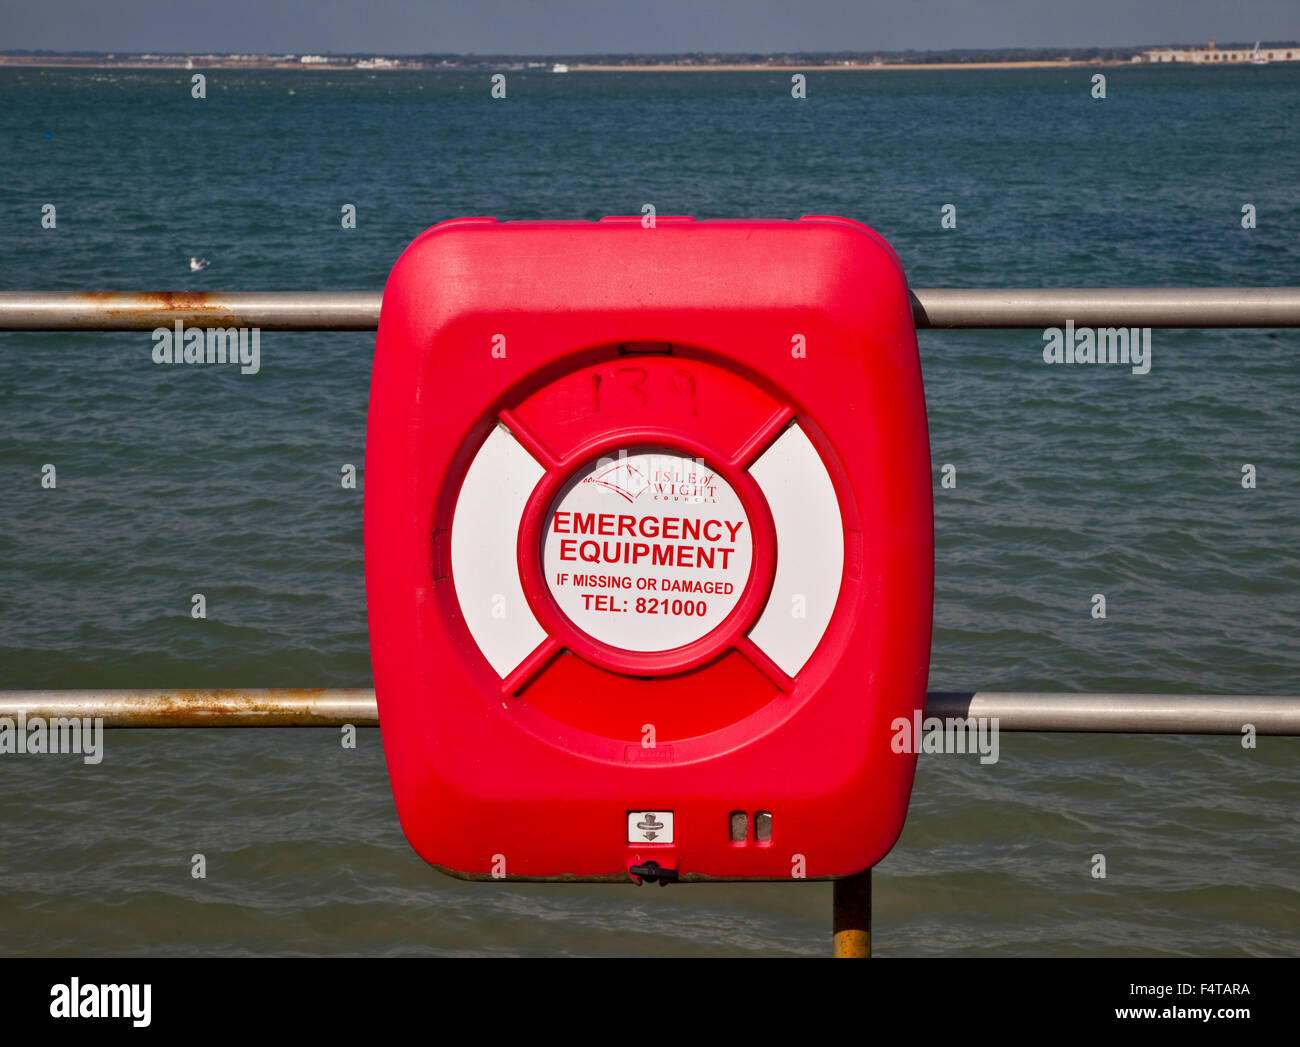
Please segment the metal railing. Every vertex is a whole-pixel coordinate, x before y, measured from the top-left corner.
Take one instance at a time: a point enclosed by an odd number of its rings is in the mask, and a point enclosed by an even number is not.
[[[924,716],[942,719],[997,719],[1000,732],[1068,732],[1202,734],[1239,735],[1248,724],[1257,735],[1300,736],[1300,696],[1250,696],[1186,694],[1110,694],[1059,692],[932,692],[927,695]],[[380,723],[373,689],[288,688],[284,689],[238,689],[64,690],[0,691],[0,717],[102,718],[107,728],[216,727],[375,727]]]
[[[1272,288],[992,289],[912,289],[913,312],[918,329],[1043,328],[1072,322],[1077,326],[1216,328],[1300,327],[1300,287]],[[267,330],[367,331],[376,329],[383,295],[379,292],[0,292],[0,331],[146,331],[180,322],[190,326],[255,327]],[[967,692],[928,694],[926,716],[997,718],[1003,731],[1239,734],[1250,723],[1258,734],[1300,735],[1300,696],[1261,696]],[[373,691],[362,689],[246,689],[240,690],[0,691],[0,715],[102,717],[109,727],[220,726],[372,726],[378,723]]]
[[[913,315],[919,329],[1040,329],[1072,322],[1078,327],[1225,328],[1267,328],[1300,327],[1300,287],[1271,288],[1133,289],[912,289]],[[381,292],[0,292],[0,331],[83,330],[116,331],[147,330],[181,321],[188,326],[257,327],[264,330],[375,330],[382,297]]]
[[[1130,289],[912,289],[913,316],[918,329],[1044,329],[1073,323],[1077,327],[1227,328],[1300,328],[1300,288]],[[374,292],[0,292],[0,331],[143,331],[174,324],[287,330],[369,331],[377,327],[382,296]],[[966,692],[928,693],[924,714],[941,719],[996,718],[1002,731],[1218,734],[1300,735],[1300,696],[1261,696]],[[102,717],[106,727],[377,726],[378,714],[372,689],[262,689],[256,690],[0,691],[0,716]],[[871,869],[834,882],[833,956],[870,956]]]

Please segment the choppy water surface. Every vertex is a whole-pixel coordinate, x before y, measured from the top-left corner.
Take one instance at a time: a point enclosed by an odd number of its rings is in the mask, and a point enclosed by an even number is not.
[[[815,73],[801,103],[779,73],[511,75],[507,101],[491,101],[485,75],[210,72],[207,100],[192,100],[182,72],[0,70],[0,289],[378,289],[401,247],[433,222],[461,215],[592,218],[657,210],[706,218],[843,214],[872,224],[897,247],[914,286],[1282,285],[1300,283],[1300,68],[1110,69],[1107,100],[1089,98],[1089,71]],[[1300,336],[1293,332],[1155,332],[1152,372],[1045,366],[1033,331],[921,333],[936,478],[937,594],[931,689],[1297,693]],[[360,492],[340,488],[340,465],[362,462],[371,334],[266,333],[260,374],[152,365],[148,333],[0,335],[0,688],[369,685],[363,584]],[[824,954],[831,890],[824,884],[643,888],[463,884],[429,871],[407,847],[396,821],[377,731],[346,752],[332,731],[112,731],[100,766],[72,758],[0,756],[0,952],[18,953]],[[875,875],[878,954],[1294,954],[1300,951],[1300,742],[1266,738],[1251,752],[1231,738],[1004,735],[996,766],[957,756],[923,756],[906,832]],[[208,621],[188,617],[191,593],[207,595]],[[957,489],[938,488],[939,464],[957,466]],[[1091,620],[1089,597],[1106,593],[1108,620]],[[57,463],[57,491],[40,489],[43,463]],[[1258,490],[1241,489],[1242,463],[1258,467]],[[342,204],[357,205],[358,229],[340,228]],[[1240,228],[1241,204],[1255,204],[1259,228]],[[207,855],[207,879],[190,878],[192,853]],[[939,229],[945,203],[957,205],[958,229]],[[41,229],[42,204],[57,205],[57,229]],[[1097,852],[1107,855],[1107,880],[1088,875]]]

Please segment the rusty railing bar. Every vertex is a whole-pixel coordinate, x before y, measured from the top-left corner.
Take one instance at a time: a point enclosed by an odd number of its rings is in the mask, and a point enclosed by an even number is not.
[[[1300,328],[1300,287],[1269,288],[986,289],[912,289],[914,321],[920,329],[1044,329],[1072,323],[1077,327],[1217,328]],[[117,331],[150,330],[180,321],[187,326],[254,327],[265,330],[369,331],[377,328],[382,292],[348,291],[178,292],[0,292],[0,331]]]
[[[1062,692],[930,692],[924,715],[939,718],[997,718],[999,731],[1032,732],[1218,734],[1239,735],[1251,724],[1257,735],[1300,736],[1300,696],[1244,696],[1176,694],[1097,694]],[[378,726],[374,690],[366,688],[328,689],[288,689],[156,690],[0,690],[0,717],[101,717],[106,728],[200,727],[291,727]]]

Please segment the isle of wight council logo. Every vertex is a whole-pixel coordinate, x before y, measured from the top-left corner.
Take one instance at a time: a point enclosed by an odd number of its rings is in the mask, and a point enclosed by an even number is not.
[[[618,495],[631,503],[641,496],[649,487],[649,481],[645,473],[638,467],[623,459],[602,471],[594,474],[585,481],[597,485]]]

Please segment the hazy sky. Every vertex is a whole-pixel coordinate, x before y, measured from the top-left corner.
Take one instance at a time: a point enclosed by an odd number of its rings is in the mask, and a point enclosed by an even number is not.
[[[975,47],[1115,45],[1300,38],[1300,0],[799,0],[469,0],[462,4],[433,0],[233,0],[0,0],[0,49],[238,52],[524,53],[887,50]]]

